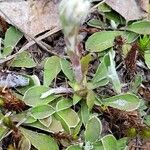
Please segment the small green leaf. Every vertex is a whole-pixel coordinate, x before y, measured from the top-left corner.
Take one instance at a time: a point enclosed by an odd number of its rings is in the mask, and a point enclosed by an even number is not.
[[[124,39],[125,39],[126,43],[132,43],[140,36],[138,34],[133,32],[127,31],[123,31],[122,34],[121,34]]]
[[[106,25],[100,20],[98,19],[91,19],[87,24],[92,27],[98,28],[102,29],[100,28],[105,28]]]
[[[31,68],[36,66],[36,64],[29,52],[25,51],[17,55],[11,63],[11,66],[14,67],[20,67],[27,68]]]
[[[96,83],[102,80],[107,78],[108,76],[108,72],[107,67],[105,61],[105,59],[108,59],[106,58],[107,56],[106,54],[103,58],[102,62],[100,63],[93,78],[92,81],[94,83]]]
[[[101,52],[105,50],[114,46],[114,41],[115,37],[119,36],[120,34],[124,39],[125,37],[126,42],[129,43],[133,42],[134,41],[138,38],[138,35],[134,33],[130,32],[116,31],[100,31],[102,32],[98,32],[91,35],[88,39],[85,44],[87,50],[91,52]]]
[[[82,148],[78,145],[73,145],[69,146],[66,150],[82,150]]]
[[[150,21],[144,20],[142,21],[138,21],[133,23],[127,27],[127,30],[131,31],[136,33],[145,35],[150,34]]]
[[[55,112],[54,108],[49,105],[41,105],[30,109],[31,115],[32,116],[36,119],[42,119],[46,118],[50,116],[54,113],[55,113]]]
[[[55,77],[56,79],[56,77],[61,70],[60,59],[60,58],[56,56],[51,56],[53,57],[48,58],[46,62],[45,61],[44,70],[44,84],[45,86],[49,86],[53,80]]]
[[[91,52],[101,52],[107,49],[112,47],[114,45],[114,41],[115,37],[119,35],[120,33],[121,32],[113,31],[102,31],[100,32],[95,33],[91,36],[90,36],[86,42],[86,49]]]
[[[117,25],[122,24],[120,25],[125,25],[126,24],[126,20],[119,14],[115,12],[117,11],[111,10],[111,12],[105,12],[104,14],[107,20],[108,18],[109,21],[113,20]]]
[[[71,66],[71,63],[65,59],[60,59],[61,68],[63,72],[70,81],[74,81],[75,78],[74,73]]]
[[[13,50],[19,41],[23,36],[23,34],[18,30],[14,27],[10,27],[6,32],[4,42],[4,47],[2,55],[5,56],[9,55]]]
[[[92,117],[87,123],[85,133],[85,140],[88,142],[92,142],[90,143],[98,141],[99,138],[102,131],[102,125],[100,121],[97,117]]]
[[[87,74],[90,61],[92,60],[92,58],[91,54],[87,54],[86,56],[82,57],[81,62],[82,72],[85,76]]]
[[[71,107],[73,104],[73,103],[71,99],[67,99],[63,98],[57,103],[56,107],[56,111],[60,111]]]
[[[119,150],[117,146],[117,141],[113,135],[108,135],[104,136],[101,140],[104,148],[104,150]]]
[[[129,94],[129,93],[127,94],[122,94],[108,98],[104,99],[104,105],[108,106],[122,110],[128,111],[132,111],[136,109],[140,106],[140,101],[138,97],[133,94]]]
[[[92,90],[88,90],[87,96],[86,99],[86,103],[90,111],[92,109],[94,104],[95,98],[95,94]]]
[[[48,87],[40,86],[36,86],[32,87],[26,91],[24,95],[23,100],[28,106],[32,106],[36,107],[35,106],[47,104],[55,99],[56,97],[51,95],[43,99],[40,98],[42,93],[46,92],[50,89]]]
[[[34,132],[30,130],[28,130],[24,128],[20,128],[22,134],[28,139],[29,139],[32,145],[39,150],[59,150],[59,148],[56,141],[49,135],[50,136],[40,133]]]

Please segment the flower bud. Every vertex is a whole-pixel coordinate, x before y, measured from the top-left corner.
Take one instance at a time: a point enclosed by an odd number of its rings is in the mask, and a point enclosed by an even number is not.
[[[60,4],[60,9],[59,13],[61,22],[63,29],[65,37],[68,41],[70,45],[71,49],[74,48],[75,44],[76,44],[75,42],[79,29],[80,24],[84,21],[89,11],[90,6],[90,2],[87,0],[62,0]]]

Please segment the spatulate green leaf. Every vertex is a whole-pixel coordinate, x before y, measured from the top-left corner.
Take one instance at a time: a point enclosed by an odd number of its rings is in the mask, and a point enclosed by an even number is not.
[[[98,11],[105,13],[106,12],[111,12],[111,10],[112,10],[110,6],[108,6],[104,1],[102,4],[101,2],[98,6]]]
[[[108,98],[104,99],[104,105],[116,108],[122,110],[128,111],[132,111],[138,108],[140,104],[140,100],[136,95],[127,93],[128,94],[122,94]]]
[[[88,70],[89,64],[92,59],[92,58],[91,54],[89,54],[87,55],[83,57],[82,56],[81,62],[82,72],[85,76],[86,75]]]
[[[55,140],[49,135],[50,136],[40,133],[34,132],[30,130],[28,130],[24,128],[20,128],[21,131],[24,136],[28,139],[29,139],[32,145],[39,150],[59,150],[59,148]]]
[[[150,21],[144,20],[142,21],[138,21],[133,23],[127,27],[127,30],[140,34],[147,35],[145,34],[150,34]]]
[[[88,143],[88,141],[92,143],[93,142],[99,141],[97,140],[99,139],[102,129],[102,125],[100,121],[97,117],[92,117],[87,123],[85,133],[85,139]]]
[[[113,46],[114,44],[114,40],[116,36],[120,34],[120,32],[114,31],[101,31],[103,32],[99,32],[95,33],[89,37],[87,41],[86,42],[86,49],[91,52],[101,52]]]
[[[113,135],[108,135],[104,136],[101,140],[104,148],[104,150],[119,150],[117,146],[117,141]]]
[[[101,20],[97,19],[91,19],[87,24],[92,27],[98,28],[102,29],[100,28],[105,28],[106,26]]]
[[[34,106],[35,108],[35,106],[47,104],[52,101],[56,98],[55,96],[51,95],[43,99],[40,98],[42,93],[46,92],[50,89],[48,87],[42,86],[35,86],[33,87],[32,87],[28,90],[26,91],[24,95],[23,100],[26,104],[30,106]]]
[[[99,65],[94,76],[92,80],[93,83],[96,83],[102,80],[107,78],[108,76],[108,72],[107,67],[105,61],[105,60],[107,56],[105,55],[102,61]]]
[[[46,62],[45,61],[44,70],[44,84],[45,86],[49,86],[53,80],[53,78],[54,80],[60,71],[61,71],[60,58],[56,56],[51,56],[53,57],[48,58]]]
[[[98,32],[91,35],[88,39],[85,44],[87,50],[91,52],[101,52],[107,49],[112,47],[114,44],[114,39],[118,36],[120,35],[127,41],[125,42],[130,43],[134,41],[138,38],[138,34],[132,32],[116,31],[100,31],[102,32]]]
[[[86,102],[89,109],[90,111],[92,109],[94,104],[95,98],[95,94],[92,90],[88,90],[87,97],[86,98]]]

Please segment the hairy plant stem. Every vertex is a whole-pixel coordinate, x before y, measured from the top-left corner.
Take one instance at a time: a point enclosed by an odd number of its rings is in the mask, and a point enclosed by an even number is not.
[[[77,82],[78,83],[82,85],[83,76],[82,69],[81,65],[80,58],[74,51],[68,51],[68,54],[72,63],[73,71],[74,69],[75,78]]]

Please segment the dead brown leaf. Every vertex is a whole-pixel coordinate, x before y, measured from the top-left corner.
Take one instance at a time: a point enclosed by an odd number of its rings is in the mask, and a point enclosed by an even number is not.
[[[13,23],[19,27],[24,32],[33,37],[47,30],[50,30],[55,28],[59,28],[60,26],[58,12],[58,1],[57,3],[52,0],[30,0],[26,1],[11,1],[13,2],[8,1],[0,2],[0,10],[5,13],[8,17],[7,19],[0,11],[0,15],[4,17],[8,23],[12,24]]]
[[[106,0],[106,4],[108,5],[114,10],[124,17],[127,21],[134,20],[143,19],[141,18],[147,17],[148,13],[146,12],[148,12],[148,8],[149,0]]]
[[[26,106],[24,102],[16,97],[10,89],[6,89],[4,93],[0,88],[0,96],[3,100],[4,104],[3,103],[4,108],[10,111],[13,110],[17,112],[20,112],[26,108]]]

